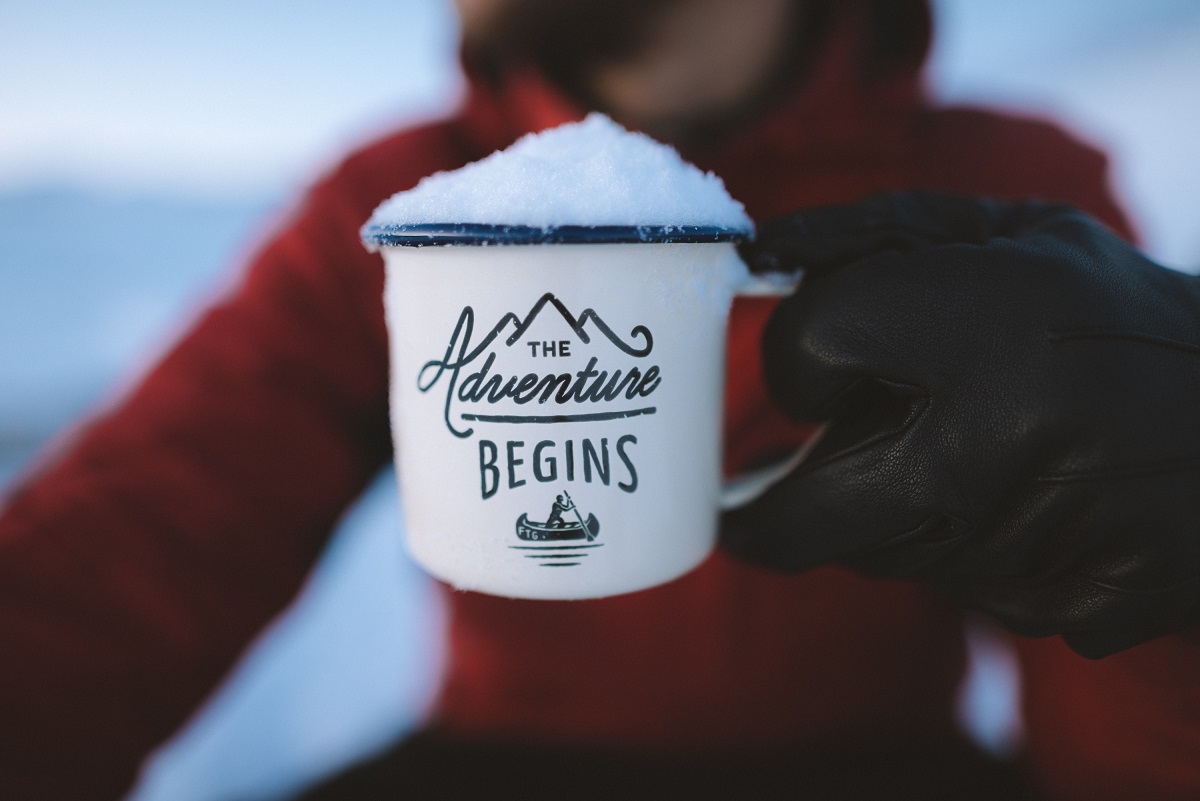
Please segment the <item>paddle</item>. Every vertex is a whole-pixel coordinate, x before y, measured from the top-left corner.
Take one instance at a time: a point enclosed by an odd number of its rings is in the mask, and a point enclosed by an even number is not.
[[[577,506],[571,498],[568,492],[564,489],[563,495],[571,505],[574,512],[588,541],[594,540],[595,536],[591,531],[583,519]]]

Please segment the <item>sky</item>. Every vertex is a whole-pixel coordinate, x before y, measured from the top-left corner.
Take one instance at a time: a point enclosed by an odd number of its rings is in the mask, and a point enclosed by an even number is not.
[[[350,143],[397,121],[445,107],[458,83],[452,65],[456,35],[449,6],[440,0],[355,0],[343,3],[268,0],[161,3],[154,0],[8,0],[0,5],[0,188],[54,180],[122,190],[160,190],[225,193],[289,186]]]
[[[1200,150],[1195,144],[1200,128],[1200,3],[1190,0],[1008,0],[1002,3],[973,0],[934,0],[938,13],[938,32],[932,63],[933,86],[940,98],[967,100],[1043,115],[1062,123],[1109,154],[1116,193],[1131,214],[1146,251],[1166,264],[1193,272],[1200,271]]]

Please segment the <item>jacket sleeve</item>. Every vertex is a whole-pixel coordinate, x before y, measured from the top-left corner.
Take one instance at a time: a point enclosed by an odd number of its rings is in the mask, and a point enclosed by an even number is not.
[[[1023,703],[1029,756],[1034,770],[1052,798],[1076,801],[1170,801],[1200,798],[1200,638],[1193,632],[1164,637],[1094,662],[1076,655],[1058,638],[1019,641],[1018,646],[1025,678]]]
[[[247,642],[296,592],[339,516],[388,456],[386,339],[382,313],[382,264],[359,245],[356,232],[378,197],[355,200],[342,174],[319,184],[279,235],[255,259],[239,286],[208,312],[120,404],[92,421],[73,442],[11,496],[0,520],[0,799],[114,799],[128,791],[143,757],[178,727],[229,668]]]

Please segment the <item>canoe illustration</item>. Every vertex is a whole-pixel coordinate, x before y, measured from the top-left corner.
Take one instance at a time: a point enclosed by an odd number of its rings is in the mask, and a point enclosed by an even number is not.
[[[521,540],[534,541],[594,540],[599,531],[600,525],[594,514],[588,514],[586,521],[582,523],[577,521],[570,522],[562,521],[555,525],[547,525],[543,523],[529,520],[527,514],[523,513],[516,522],[516,534]]]

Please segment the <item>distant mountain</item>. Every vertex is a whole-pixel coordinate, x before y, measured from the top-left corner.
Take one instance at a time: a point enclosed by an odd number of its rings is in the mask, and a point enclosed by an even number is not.
[[[173,334],[238,266],[282,204],[274,197],[200,199],[162,195],[110,195],[64,186],[44,186],[0,193],[0,452],[29,449],[90,406]]]

